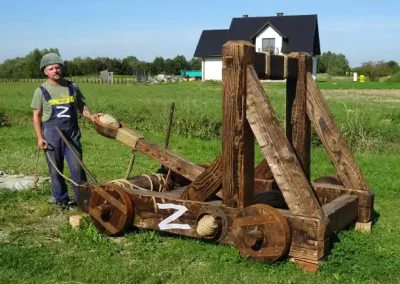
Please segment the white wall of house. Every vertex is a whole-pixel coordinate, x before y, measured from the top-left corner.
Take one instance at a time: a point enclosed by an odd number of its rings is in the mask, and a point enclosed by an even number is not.
[[[312,75],[315,81],[316,78],[317,72],[317,58],[318,57],[314,56],[312,58]]]
[[[256,52],[262,52],[262,39],[265,38],[275,38],[275,54],[281,54],[282,46],[282,37],[273,27],[269,26],[267,26],[264,30],[260,32],[256,38],[255,42]],[[276,50],[280,51],[278,52],[280,53],[276,53]]]
[[[208,57],[202,59],[202,81],[211,80],[217,80],[222,81],[222,57]],[[317,72],[317,56],[313,56],[312,59],[312,75],[315,81],[316,78]]]
[[[203,58],[202,63],[202,81],[211,80],[222,80],[222,57],[206,57],[208,58]]]

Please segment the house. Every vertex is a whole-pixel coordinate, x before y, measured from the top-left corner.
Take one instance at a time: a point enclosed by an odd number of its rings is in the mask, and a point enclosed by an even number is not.
[[[311,55],[313,64],[312,71],[314,79],[317,71],[317,56],[321,54],[317,15],[283,15],[283,13],[277,13],[276,16],[264,17],[250,17],[245,14],[241,17],[232,19],[229,29],[203,30],[193,57],[202,58],[202,80],[222,80],[222,47],[228,40],[246,40],[252,42],[255,46],[256,52],[267,52],[277,55],[286,55],[292,52],[306,52]]]

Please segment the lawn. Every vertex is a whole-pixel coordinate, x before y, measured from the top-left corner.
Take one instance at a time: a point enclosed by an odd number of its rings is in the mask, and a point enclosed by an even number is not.
[[[122,237],[108,238],[102,235],[87,221],[81,230],[72,230],[68,223],[68,217],[77,211],[59,212],[46,203],[51,194],[48,183],[35,190],[18,191],[0,190],[0,283],[220,283],[396,283],[400,281],[400,245],[398,241],[400,230],[400,219],[394,216],[399,215],[400,201],[400,166],[400,90],[376,90],[379,83],[364,90],[352,90],[349,83],[345,90],[333,90],[319,83],[338,124],[352,148],[369,185],[376,192],[374,222],[371,235],[350,230],[340,232],[329,256],[317,274],[306,272],[287,260],[270,265],[240,258],[236,249],[228,246],[208,244],[198,240],[166,235],[144,230],[132,230]],[[140,131],[150,140],[161,145],[164,141],[170,106],[175,101],[174,123],[169,145],[171,150],[196,163],[210,162],[221,150],[220,132],[221,126],[221,86],[217,83],[188,82],[145,86],[79,84],[92,110],[110,113],[128,126]],[[36,142],[31,120],[30,100],[37,83],[0,83],[0,170],[10,173],[32,174],[35,166]],[[100,182],[123,177],[128,166],[130,150],[118,143],[98,135],[88,121],[81,121],[85,164]],[[318,138],[313,131],[312,142],[312,179],[333,173],[333,167]],[[268,94],[283,126],[285,115],[285,89],[267,83]],[[131,176],[157,171],[159,164],[138,153]],[[40,175],[47,175],[47,170],[42,156],[38,167]],[[262,159],[260,151],[256,148],[256,163]]]

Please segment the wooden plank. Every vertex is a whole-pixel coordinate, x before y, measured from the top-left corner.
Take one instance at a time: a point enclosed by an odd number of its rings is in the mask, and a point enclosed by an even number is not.
[[[221,189],[222,185],[222,156],[218,154],[218,156],[211,165],[207,167],[205,171],[190,185],[187,188],[181,196],[181,199],[200,201],[208,201]]]
[[[357,219],[358,215],[358,198],[355,196],[347,195],[343,195],[322,207],[326,216],[328,216],[329,220],[330,220],[328,228],[330,233],[334,232],[336,233],[343,229]]]
[[[264,192],[271,191],[273,187],[273,183],[266,179],[255,179],[254,182],[254,193],[260,193]]]
[[[224,174],[222,178],[222,191],[223,201],[227,206],[236,208],[243,208],[252,204],[253,194],[254,172],[254,136],[246,118],[246,101],[247,93],[246,66],[254,63],[254,45],[246,41],[230,41],[223,45],[222,53],[223,57],[222,80],[223,102],[222,133],[222,166]]]
[[[323,259],[329,252],[331,248],[331,240],[330,238],[320,241],[309,240],[305,243],[297,244],[292,244],[289,252],[289,256],[297,259],[301,259],[307,261],[317,261]]]
[[[311,141],[311,122],[307,115],[306,102],[307,72],[307,61],[307,55],[297,53],[288,55],[298,59],[298,78],[288,78],[286,84],[286,134],[288,139],[291,144],[300,163],[307,179],[310,180],[310,163]]]
[[[359,201],[359,207],[373,207],[375,193],[370,190],[362,190],[356,189],[346,188],[340,185],[335,185],[327,183],[319,183],[313,182],[312,185],[321,203],[324,204],[331,202],[337,198],[342,195],[353,195],[358,197]]]
[[[134,226],[181,235],[196,238],[202,238],[197,232],[197,225],[196,220],[202,208],[207,205],[214,204],[220,208],[226,215],[229,227],[239,212],[239,209],[222,206],[221,202],[214,203],[210,202],[203,202],[187,200],[183,200],[173,197],[173,191],[169,193],[152,192],[150,191],[146,192],[139,190],[131,189],[127,189],[127,192],[131,199],[135,209]],[[219,242],[234,245],[234,236],[230,229],[229,230],[225,238]],[[178,210],[182,210],[178,217],[170,222],[165,222],[167,218],[178,212]],[[174,226],[179,225],[180,228],[174,228]],[[162,208],[162,206],[166,206],[167,208]]]
[[[277,118],[270,102],[258,78],[253,66],[248,66],[247,73],[248,87],[247,110],[247,117],[254,134],[269,165],[276,181],[283,194],[291,213],[295,215],[305,216],[319,218],[323,218],[324,214],[309,182],[305,176],[301,166]]]
[[[307,113],[315,128],[315,129],[321,140],[336,169],[338,175],[343,184],[347,188],[351,188],[363,190],[367,190],[368,188],[364,175],[356,162],[352,152],[341,133],[326,102],[322,96],[310,72],[307,72]]]

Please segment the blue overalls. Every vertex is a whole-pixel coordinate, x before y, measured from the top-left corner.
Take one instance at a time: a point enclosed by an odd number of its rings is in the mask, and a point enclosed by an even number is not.
[[[42,86],[40,86],[44,99],[51,105],[52,109],[50,118],[43,123],[43,135],[48,144],[47,152],[53,162],[62,173],[64,169],[64,156],[67,161],[71,177],[74,182],[78,184],[86,181],[86,176],[84,171],[75,157],[69,148],[64,142],[58,133],[54,126],[57,126],[67,139],[75,151],[80,160],[82,160],[82,149],[80,141],[81,135],[78,123],[77,114],[75,106],[75,97],[76,89],[72,82],[68,82],[69,96],[61,99],[52,99],[48,91]],[[57,202],[66,203],[70,200],[66,183],[63,177],[61,177],[45,155],[50,174],[52,185],[53,196]],[[72,185],[74,192],[75,201],[77,200],[78,192],[77,186]]]

